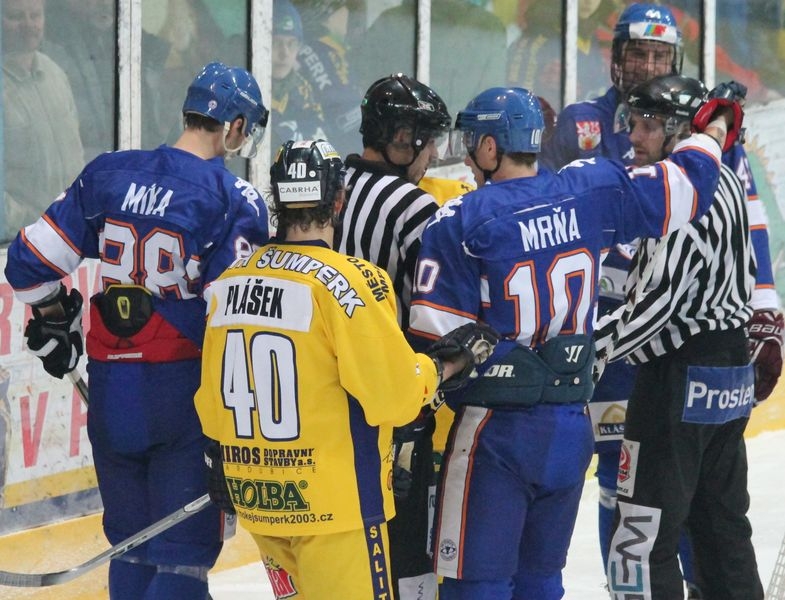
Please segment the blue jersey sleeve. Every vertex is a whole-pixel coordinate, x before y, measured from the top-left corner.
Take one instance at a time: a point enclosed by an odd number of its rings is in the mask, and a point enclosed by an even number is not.
[[[747,210],[749,219],[751,239],[757,266],[756,282],[751,303],[754,309],[778,309],[780,305],[779,297],[775,288],[769,242],[768,221],[765,206],[759,195],[746,152],[741,144],[737,143],[722,155],[722,161],[733,170],[743,184],[747,198]]]
[[[478,261],[468,254],[463,243],[463,226],[461,214],[462,199],[448,201],[432,218],[424,231],[417,264],[410,322],[410,333],[421,338],[433,340],[463,324],[477,320],[481,301],[481,279]]]
[[[23,228],[9,247],[5,275],[18,297],[24,302],[34,304],[47,296],[59,286],[59,280],[75,270],[84,258],[97,258],[99,232],[87,217],[95,212],[95,208],[85,201],[83,194],[90,181],[89,172],[83,171],[66,191],[52,203],[38,221]]]

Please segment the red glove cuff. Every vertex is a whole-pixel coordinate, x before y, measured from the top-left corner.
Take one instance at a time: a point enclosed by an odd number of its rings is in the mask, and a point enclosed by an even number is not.
[[[694,117],[692,123],[693,131],[702,133],[712,121],[717,110],[723,107],[728,107],[732,108],[734,114],[733,123],[729,125],[725,141],[721,151],[726,152],[739,138],[742,127],[743,119],[743,111],[740,102],[724,98],[713,98],[708,100],[699,108]]]

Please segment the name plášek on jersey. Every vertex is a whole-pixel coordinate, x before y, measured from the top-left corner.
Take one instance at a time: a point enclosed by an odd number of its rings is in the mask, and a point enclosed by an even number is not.
[[[216,314],[219,324],[221,315],[225,317],[243,315],[284,319],[284,307],[288,305],[284,298],[285,290],[294,288],[291,283],[274,279],[258,277],[234,277],[218,286],[226,293],[221,299],[222,308]],[[310,274],[327,288],[347,315],[351,317],[356,309],[365,305],[355,289],[351,287],[347,279],[333,267],[308,255],[279,249],[272,247],[262,254],[257,262],[257,267],[293,271],[305,274]],[[358,259],[352,258],[348,261],[361,272],[376,301],[383,301],[390,292],[389,286],[376,272],[376,268]],[[244,267],[247,263],[246,259],[236,262],[234,267]],[[292,302],[290,306],[295,307],[298,303]]]

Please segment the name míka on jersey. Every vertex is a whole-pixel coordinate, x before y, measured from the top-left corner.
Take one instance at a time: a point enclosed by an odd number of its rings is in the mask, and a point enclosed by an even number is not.
[[[311,256],[289,251],[284,251],[273,247],[265,251],[260,257],[256,264],[257,268],[266,268],[287,270],[311,275],[318,281],[324,285],[350,318],[356,308],[365,306],[364,302],[358,295],[355,289],[351,287],[348,280],[335,268],[316,259]]]
[[[574,207],[566,211],[559,207],[555,207],[551,214],[542,215],[532,218],[527,221],[519,221],[522,243],[526,251],[538,250],[571,242],[581,238]]]
[[[238,284],[229,286],[227,294],[225,314],[247,314],[281,319],[283,315],[282,307],[283,289],[265,285],[263,278],[249,278],[244,285]]]

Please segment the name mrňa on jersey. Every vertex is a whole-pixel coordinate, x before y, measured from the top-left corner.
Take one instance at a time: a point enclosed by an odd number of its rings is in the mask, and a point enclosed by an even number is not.
[[[525,251],[539,250],[572,242],[581,238],[578,222],[574,207],[564,211],[561,207],[554,207],[551,213],[531,218],[526,221],[519,221],[522,243]]]
[[[136,182],[131,182],[121,206],[121,210],[142,215],[154,215],[163,217],[173,195],[173,191],[159,186],[155,182],[149,186],[141,185],[137,186]]]

